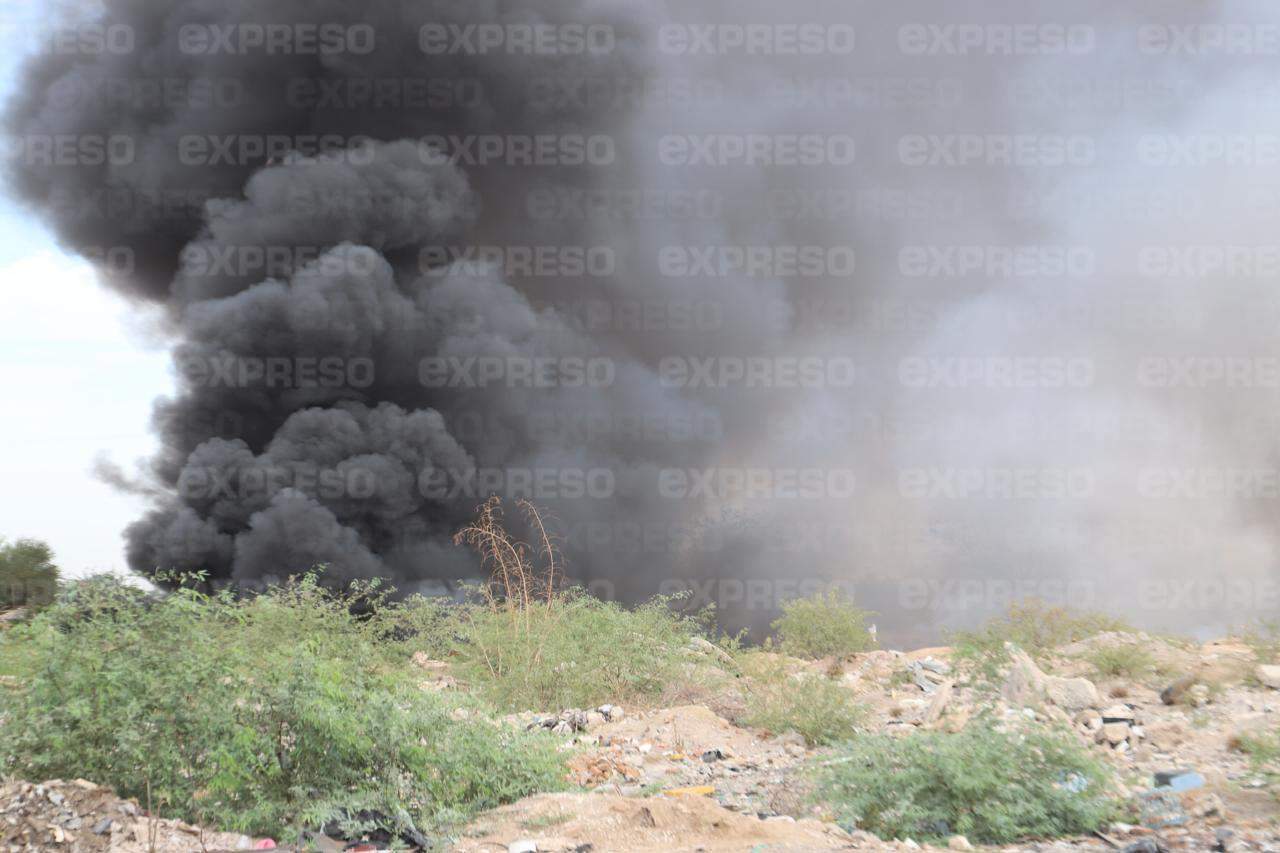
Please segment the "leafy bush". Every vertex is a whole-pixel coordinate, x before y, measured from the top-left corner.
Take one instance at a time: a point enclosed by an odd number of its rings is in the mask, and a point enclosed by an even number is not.
[[[390,607],[384,600],[371,608],[373,612],[368,615],[374,631],[391,654],[399,659],[408,659],[416,652],[422,652],[434,660],[448,657],[458,639],[457,622],[458,608],[452,600],[436,597],[428,597],[414,594],[396,602]]]
[[[34,779],[88,777],[138,799],[149,797],[161,811],[238,831],[279,835],[282,826],[313,826],[367,809],[384,814],[401,828],[428,827],[538,791],[563,787],[563,766],[550,739],[477,721],[455,720],[444,698],[417,687],[414,672],[389,660],[377,621],[353,617],[350,597],[327,594],[310,578],[243,600],[181,588],[162,598],[145,598],[116,584],[80,584],[67,598],[0,640],[23,645],[25,663],[19,688],[0,694],[6,724],[0,730],[3,773]]]
[[[1109,771],[1072,739],[1044,732],[1006,733],[987,724],[973,724],[958,734],[923,732],[900,738],[887,735],[864,736],[842,747],[837,757],[814,768],[815,798],[832,809],[839,821],[890,838],[940,839],[956,832],[975,842],[1001,845],[1019,840],[1085,833],[1098,828],[1113,815]]]
[[[1008,659],[1005,643],[1010,642],[1024,650],[1034,658],[1042,659],[1046,653],[1060,646],[1088,638],[1104,631],[1124,631],[1132,629],[1125,621],[1100,613],[1084,612],[1061,606],[1053,606],[1037,599],[1028,599],[1011,605],[1003,616],[992,619],[978,630],[954,632],[949,639],[956,660],[975,664],[990,674]]]
[[[807,672],[791,675],[780,664],[753,662],[748,657],[743,669],[750,680],[747,695],[747,709],[741,721],[747,725],[765,729],[776,734],[793,731],[801,735],[809,745],[824,745],[852,738],[863,713],[848,689],[819,674]]]
[[[541,543],[537,549],[512,537],[504,527],[500,503],[495,498],[482,507],[476,522],[459,532],[457,539],[473,546],[493,573],[490,583],[479,590],[479,601],[458,610],[453,627],[457,638],[451,650],[457,674],[495,704],[511,710],[556,710],[655,697],[682,673],[688,659],[685,649],[700,627],[697,620],[674,613],[667,598],[658,598],[631,610],[590,597],[578,590],[557,588],[557,555],[535,509],[525,501],[519,504],[530,527],[539,533]],[[538,554],[545,564],[540,570],[533,565]]]
[[[1156,666],[1156,661],[1150,652],[1140,645],[1133,643],[1123,643],[1114,645],[1102,646],[1091,651],[1085,658],[1101,676],[1136,679],[1153,671]]]
[[[53,560],[52,550],[45,542],[32,539],[21,539],[10,544],[0,539],[0,608],[6,608],[23,606],[35,609],[47,605],[56,597],[59,583],[59,571]]]
[[[463,611],[458,630],[462,640],[454,649],[455,672],[490,702],[510,710],[551,710],[626,702],[660,695],[670,682],[680,677],[687,658],[683,650],[697,627],[673,613],[662,598],[630,610],[571,590],[554,594],[546,603],[528,608],[473,606]]]
[[[782,605],[782,616],[773,622],[772,627],[778,639],[778,646],[785,654],[812,659],[831,656],[839,656],[875,648],[875,639],[866,626],[869,612],[855,606],[854,602],[840,590],[833,588],[828,591],[804,598],[795,599]]]

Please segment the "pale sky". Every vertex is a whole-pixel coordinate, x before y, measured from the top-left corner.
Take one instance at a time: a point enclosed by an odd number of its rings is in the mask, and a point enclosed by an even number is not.
[[[103,452],[127,470],[156,447],[148,426],[152,398],[173,388],[165,350],[129,328],[139,326],[137,311],[97,284],[88,263],[63,253],[40,222],[5,199],[0,199],[0,378],[5,402],[0,428],[0,538],[36,537],[48,541],[66,575],[125,569],[121,531],[144,508],[142,500],[116,492],[93,477],[94,458]],[[0,0],[0,94],[7,96],[13,85],[16,65],[33,40],[33,21],[50,10],[48,4]]]

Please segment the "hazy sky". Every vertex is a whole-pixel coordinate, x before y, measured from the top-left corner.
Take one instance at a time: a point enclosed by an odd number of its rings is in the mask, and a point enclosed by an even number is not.
[[[166,353],[129,328],[136,325],[125,302],[96,284],[88,263],[64,254],[35,217],[2,198],[0,204],[0,384],[5,389],[5,416],[0,419],[0,536],[7,538],[34,537],[48,541],[68,575],[104,570],[124,570],[121,530],[141,513],[142,501],[120,494],[96,480],[92,472],[95,456],[104,452],[126,468],[155,447],[148,426],[151,399],[170,388]],[[37,21],[50,10],[46,4],[0,0],[0,89],[7,98],[20,60],[29,50]],[[13,286],[23,282],[39,282],[39,286]]]

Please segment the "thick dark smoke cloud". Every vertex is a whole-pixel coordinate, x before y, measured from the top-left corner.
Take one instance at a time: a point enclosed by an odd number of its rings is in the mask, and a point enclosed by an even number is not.
[[[162,449],[135,477],[107,476],[152,498],[154,508],[127,531],[129,563],[139,572],[204,569],[217,581],[253,587],[324,562],[333,582],[379,574],[407,591],[478,570],[449,537],[488,493],[530,497],[559,519],[570,569],[600,592],[629,599],[690,586],[735,624],[764,625],[782,599],[832,581],[847,584],[902,638],[977,618],[1024,594],[1130,611],[1147,623],[1225,621],[1275,599],[1275,513],[1247,489],[1212,487],[1213,475],[1265,474],[1277,463],[1270,395],[1217,384],[1172,389],[1140,379],[1152,359],[1270,358],[1274,329],[1239,306],[1278,313],[1267,275],[1153,273],[1150,251],[1264,243],[1273,202],[1241,206],[1276,167],[1224,159],[1161,163],[1152,145],[1274,136],[1257,105],[1278,62],[1252,6],[996,2],[957,4],[531,2],[295,2],[110,0],[71,27],[80,39],[32,58],[6,117],[17,147],[9,182],[72,251],[99,262],[108,287],[161,309],[173,345],[176,391],[154,408]],[[125,139],[132,156],[49,164],[33,154],[42,139]],[[337,51],[271,49],[250,34],[279,32],[290,45],[313,26],[346,39]],[[536,30],[585,37],[587,47],[513,48],[512,33]],[[547,164],[528,165],[510,150],[535,137],[552,142]],[[1165,495],[1159,477],[1200,471],[1192,495]],[[128,33],[127,50],[93,50],[85,34]],[[1206,585],[1205,565],[1228,561],[1233,591]],[[456,40],[472,46],[423,50],[423,26]],[[1015,143],[1030,146],[1026,163],[992,153]],[[522,257],[535,248],[554,250],[547,270]],[[996,375],[1020,364],[1032,377],[1015,383]],[[549,364],[551,382],[512,377]],[[503,38],[485,50],[477,26]],[[1055,383],[1061,364],[1083,371]]]
[[[125,162],[40,168],[17,162],[11,176],[16,190],[49,217],[68,248],[93,258],[107,248],[130,259],[129,269],[107,280],[129,296],[162,304],[173,336],[178,393],[156,404],[155,422],[164,448],[143,472],[158,505],[127,532],[129,562],[139,572],[205,569],[214,580],[252,586],[324,563],[333,582],[382,574],[403,587],[431,577],[456,578],[476,571],[448,539],[490,490],[530,496],[573,519],[677,515],[660,505],[645,468],[678,463],[687,451],[659,436],[632,441],[607,435],[564,437],[531,426],[560,412],[615,421],[705,415],[703,407],[662,386],[652,368],[612,341],[595,339],[528,301],[490,263],[450,263],[450,249],[504,228],[501,209],[527,181],[519,167],[469,170],[428,139],[603,135],[622,115],[600,124],[591,110],[532,103],[524,88],[535,76],[551,85],[596,77],[638,78],[646,72],[638,45],[653,28],[622,4],[426,3],[110,2],[92,30],[133,34],[130,50],[87,58],[79,51],[51,54],[31,62],[26,85],[9,108],[9,126],[22,137],[127,137],[138,154]],[[463,30],[474,24],[596,30],[609,36],[604,50],[569,49],[551,58],[518,50],[434,55],[420,46],[423,25]],[[519,366],[539,360],[589,362],[604,373],[599,383],[552,382],[550,387],[510,387],[504,382],[455,389],[422,375],[423,358],[443,366],[476,358]],[[455,81],[477,95],[445,108],[364,106],[353,97],[330,108],[312,101],[311,94],[405,81]],[[339,55],[288,55],[261,45],[220,49],[200,39],[224,31],[237,40],[262,28],[297,34],[310,25],[342,32],[353,42]],[[68,98],[102,81],[165,81],[187,93],[199,84],[230,93],[227,103],[150,103],[144,98]],[[638,555],[592,553],[578,546],[582,572],[621,579],[642,568]],[[580,169],[564,167],[544,176],[569,189],[590,184]],[[239,145],[264,141],[295,150],[245,157]],[[546,476],[574,481],[540,495],[527,481]]]

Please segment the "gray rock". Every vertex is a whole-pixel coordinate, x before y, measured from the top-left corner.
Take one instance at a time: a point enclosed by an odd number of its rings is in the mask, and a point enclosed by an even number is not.
[[[1270,665],[1260,664],[1255,669],[1255,675],[1259,682],[1271,689],[1280,690],[1280,665]]]
[[[922,716],[921,721],[924,726],[931,726],[940,719],[952,697],[954,688],[954,682],[946,681],[938,687]]]
[[[1125,723],[1105,723],[1095,736],[1095,740],[1100,743],[1104,741],[1114,746],[1122,743],[1126,741],[1129,735],[1129,726]]]
[[[952,671],[950,665],[945,662],[937,660],[931,657],[926,657],[916,662],[919,667],[931,672],[946,676]]]
[[[1162,690],[1160,696],[1162,702],[1166,705],[1178,704],[1184,700],[1190,690],[1197,683],[1196,676],[1188,675],[1177,680]]]
[[[932,693],[938,688],[938,683],[920,670],[913,670],[913,680],[916,686],[928,695]]]
[[[1095,685],[1086,678],[1065,678],[1046,676],[1045,695],[1051,702],[1069,713],[1074,713],[1100,705],[1101,698]]]
[[[1047,677],[1024,651],[1012,644],[1006,644],[1011,660],[1010,669],[1001,690],[1002,695],[1008,702],[1018,705],[1034,705],[1043,700]]]
[[[724,664],[732,666],[733,662],[732,656],[728,654],[725,650],[701,637],[693,637],[688,644],[688,648],[693,652],[711,657]]]
[[[1101,716],[1104,723],[1121,722],[1125,722],[1132,723],[1135,719],[1135,714],[1132,708],[1124,704],[1115,704],[1101,711]]]

